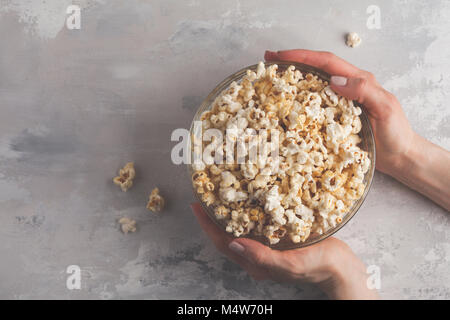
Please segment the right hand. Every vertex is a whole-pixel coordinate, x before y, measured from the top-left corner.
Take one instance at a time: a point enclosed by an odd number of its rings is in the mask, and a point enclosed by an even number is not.
[[[382,88],[375,78],[373,74],[358,68],[331,53],[298,49],[276,52],[266,51],[264,58],[268,61],[292,61],[302,63],[316,67],[332,75],[330,85],[335,92],[349,99],[357,101],[364,105],[369,117],[375,137],[376,147],[376,168],[382,172],[392,175],[402,166],[402,160],[413,145],[416,135],[410,126],[399,102],[394,95]]]

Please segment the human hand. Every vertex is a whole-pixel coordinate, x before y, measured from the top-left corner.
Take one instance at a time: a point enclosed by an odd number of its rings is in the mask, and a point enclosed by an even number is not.
[[[382,88],[375,78],[373,74],[358,68],[331,53],[298,49],[276,52],[266,51],[264,58],[268,61],[278,60],[299,62],[319,68],[331,75],[331,88],[337,93],[349,99],[356,100],[364,105],[369,117],[375,137],[376,149],[376,168],[380,171],[390,175],[433,200],[444,208],[450,211],[450,186],[448,182],[450,178],[450,152],[432,143],[415,133],[412,129],[405,115],[399,102],[394,95]]]
[[[399,102],[394,95],[383,89],[371,73],[358,68],[331,53],[299,49],[274,52],[266,51],[264,58],[268,61],[295,61],[316,67],[332,75],[330,85],[335,92],[349,99],[357,101],[365,106],[373,129],[376,145],[376,168],[385,173],[392,175],[402,164],[405,154],[411,149],[416,135],[411,128]]]
[[[271,279],[272,280],[293,283],[310,282],[318,285],[330,298],[341,299],[378,299],[377,291],[368,289],[366,269],[364,265],[344,242],[332,237],[306,248],[283,251],[274,250],[254,240],[243,238],[236,239],[218,227],[206,214],[199,203],[194,203],[191,207],[202,228],[215,245],[217,249],[242,267],[253,278],[257,280]]]

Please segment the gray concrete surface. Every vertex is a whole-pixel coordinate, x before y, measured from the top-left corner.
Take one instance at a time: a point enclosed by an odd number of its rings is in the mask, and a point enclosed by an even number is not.
[[[402,103],[414,129],[430,140],[450,149],[450,33],[450,2],[442,0],[430,3],[422,1],[236,1],[200,0],[172,1],[166,0],[140,1],[0,0],[0,298],[13,299],[88,299],[219,298],[300,299],[325,297],[314,287],[255,282],[236,266],[220,255],[199,228],[188,207],[193,198],[185,167],[172,165],[170,134],[174,128],[188,127],[198,104],[216,84],[235,70],[261,60],[265,49],[306,48],[332,51],[358,66],[373,72],[382,84],[396,94]],[[381,271],[381,295],[385,298],[450,299],[450,218],[447,212],[389,177],[377,172],[371,192],[359,213],[337,236],[346,241],[367,264],[379,266]],[[131,160],[135,161],[137,170],[135,185],[127,194],[110,182],[119,167]],[[148,212],[145,208],[148,193],[157,184],[168,202],[167,210],[160,215]],[[72,2],[81,6],[81,30],[69,30],[65,27],[66,9]],[[82,269],[82,288],[70,291],[66,287],[66,267],[75,264]],[[116,220],[124,214],[138,220],[138,233],[126,235],[119,232]],[[366,8],[373,3],[381,8],[381,30],[368,30]],[[346,48],[343,37],[348,30],[360,33],[364,43],[357,49]]]

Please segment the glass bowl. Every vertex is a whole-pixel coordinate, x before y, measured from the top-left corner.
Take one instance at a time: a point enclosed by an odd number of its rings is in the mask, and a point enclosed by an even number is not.
[[[335,227],[331,228],[321,235],[312,232],[305,242],[298,243],[294,243],[286,236],[281,239],[279,243],[271,245],[264,236],[248,235],[240,236],[256,240],[274,249],[281,250],[285,250],[305,247],[319,242],[329,237],[345,226],[356,213],[359,209],[364,201],[370,189],[375,169],[375,162],[376,154],[375,143],[371,125],[366,112],[364,106],[353,100],[354,106],[359,106],[362,110],[360,117],[362,128],[359,134],[361,141],[359,147],[363,150],[368,152],[368,156],[371,162],[370,167],[364,178],[365,189],[361,198],[355,202],[348,212],[344,216],[342,222]],[[211,108],[213,102],[222,92],[228,88],[233,81],[240,83],[248,70],[256,71],[258,65],[256,64],[244,68],[231,75],[217,85],[201,104],[195,115],[190,128],[190,138],[194,133],[194,121],[200,121],[200,117],[203,112]],[[278,64],[278,71],[284,71],[291,65],[295,66],[296,70],[300,70],[303,74],[310,73],[317,76],[321,79],[330,82],[330,75],[315,67],[295,62],[277,61],[265,62],[266,69],[269,65]],[[194,193],[209,217],[225,232],[225,223],[216,219],[213,209],[205,204],[194,189]],[[192,165],[188,164],[188,172],[191,178],[194,172]],[[191,159],[193,159],[193,148],[190,144]],[[232,236],[232,233],[226,233]]]

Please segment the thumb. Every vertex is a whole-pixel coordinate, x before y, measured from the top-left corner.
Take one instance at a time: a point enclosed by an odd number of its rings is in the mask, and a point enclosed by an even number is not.
[[[392,99],[386,91],[374,81],[367,78],[348,78],[340,76],[331,76],[331,88],[337,93],[351,100],[355,100],[364,105],[370,114],[375,117],[382,117],[391,107]]]
[[[272,249],[256,241],[250,239],[242,238],[233,240],[229,245],[230,250],[236,253],[245,258],[254,265],[270,269],[277,268],[281,267],[281,262],[283,258],[281,252]]]

